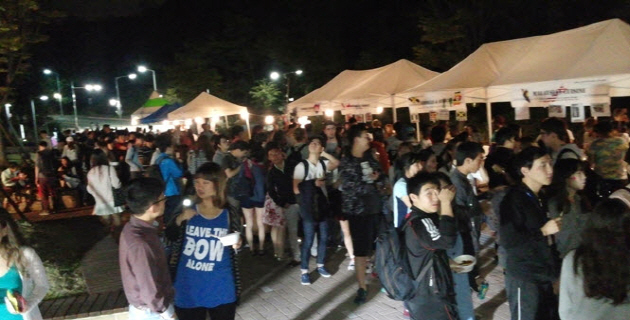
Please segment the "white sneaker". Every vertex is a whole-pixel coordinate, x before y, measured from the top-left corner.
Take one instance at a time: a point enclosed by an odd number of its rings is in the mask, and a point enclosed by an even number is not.
[[[348,271],[354,271],[355,269],[355,261],[354,259],[350,259],[350,261],[347,268]]]
[[[366,260],[366,269],[365,273],[367,274],[371,274],[373,271],[373,267],[372,263],[368,260],[367,262]]]
[[[46,216],[50,215],[50,212],[46,211],[43,211],[38,214],[41,216]]]

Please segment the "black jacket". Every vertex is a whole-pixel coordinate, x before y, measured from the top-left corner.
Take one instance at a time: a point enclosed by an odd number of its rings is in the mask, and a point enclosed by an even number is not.
[[[293,180],[292,169],[288,167],[285,160],[284,172],[280,170],[273,165],[267,174],[266,190],[276,205],[283,207],[287,204],[296,204],[296,199],[293,190]]]
[[[554,281],[559,277],[559,268],[552,249],[548,244],[547,239],[540,230],[548,220],[542,201],[525,184],[519,184],[509,190],[501,203],[500,210],[500,227],[501,245],[506,249],[506,271],[512,276],[519,279],[536,283],[542,283]]]
[[[418,276],[424,266],[428,263],[433,263],[433,268],[421,282],[421,287],[432,288],[431,292],[435,293],[443,297],[453,294],[453,281],[446,251],[454,246],[457,235],[454,217],[444,216],[440,216],[436,213],[432,214],[428,214],[412,206],[410,217],[418,216],[417,218],[411,221],[411,226],[405,229],[405,239],[408,250],[408,256],[411,269],[414,276]]]
[[[488,173],[489,179],[489,187],[492,189],[499,186],[505,185],[509,185],[507,174],[513,177],[513,173],[510,171],[514,153],[512,149],[498,146],[492,153],[490,153],[487,157],[484,163],[484,167]],[[493,167],[497,164],[496,171]]]

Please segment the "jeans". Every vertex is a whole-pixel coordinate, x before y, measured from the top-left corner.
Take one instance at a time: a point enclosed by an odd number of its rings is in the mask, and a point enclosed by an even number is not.
[[[505,277],[505,286],[512,320],[554,320],[559,319],[558,310],[558,298],[553,292],[552,283],[546,283],[538,284],[511,277],[507,269]]]
[[[285,210],[285,214],[287,222],[287,233],[289,245],[291,249],[293,256],[294,261],[300,261],[301,254],[298,242],[298,227],[300,211],[300,208],[298,204],[292,204]]]
[[[315,235],[315,229],[319,226],[318,236],[318,247],[317,264],[324,264],[326,252],[326,243],[328,236],[328,225],[326,221],[318,222],[313,221],[313,219],[303,219],[304,239],[303,239],[301,251],[301,270],[308,270],[310,255],[310,250],[313,244]]]

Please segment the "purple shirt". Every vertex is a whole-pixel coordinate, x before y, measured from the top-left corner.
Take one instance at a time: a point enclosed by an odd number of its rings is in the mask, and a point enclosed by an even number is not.
[[[158,236],[158,232],[156,227],[132,215],[130,220],[124,227],[120,237],[119,257],[123,288],[128,301],[133,306],[139,308],[147,308],[156,313],[161,313],[167,310],[168,306],[172,304],[174,299],[174,291],[168,269],[166,255]]]

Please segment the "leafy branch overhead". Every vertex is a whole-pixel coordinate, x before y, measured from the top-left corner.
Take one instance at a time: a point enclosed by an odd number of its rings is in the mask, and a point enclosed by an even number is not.
[[[263,107],[265,110],[274,111],[282,105],[282,93],[275,83],[267,79],[263,79],[257,81],[255,86],[250,90],[249,94],[258,105]]]

